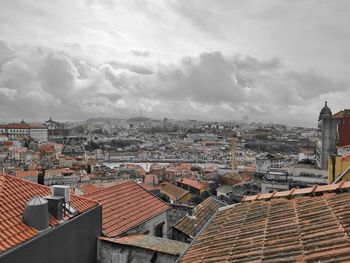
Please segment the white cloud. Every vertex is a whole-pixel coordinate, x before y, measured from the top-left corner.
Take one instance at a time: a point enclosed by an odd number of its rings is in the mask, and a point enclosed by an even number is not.
[[[39,120],[54,116],[61,119],[82,119],[94,116],[129,117],[137,115],[141,109],[144,115],[159,118],[167,117],[184,119],[189,118],[228,120],[241,119],[243,115],[248,115],[254,120],[289,122],[307,124],[316,118],[318,109],[323,104],[319,101],[329,94],[329,90],[337,91],[338,96],[332,96],[333,101],[339,96],[349,95],[344,87],[346,83],[340,83],[325,77],[320,77],[316,72],[287,72],[277,59],[261,60],[252,57],[226,56],[219,52],[207,52],[195,57],[185,57],[179,64],[159,65],[151,70],[138,65],[119,63],[115,61],[99,65],[93,65],[82,59],[78,59],[62,52],[40,47],[18,51],[13,58],[5,63],[0,72],[0,109],[2,117],[18,119],[27,118]],[[319,90],[306,90],[310,86],[320,86]],[[301,114],[305,109],[310,115]]]
[[[46,118],[51,115],[63,119],[82,119],[92,115],[127,116],[137,115],[140,109],[150,116],[158,117],[238,119],[247,114],[253,119],[300,123],[314,126],[313,121],[325,99],[337,110],[348,107],[347,103],[349,78],[347,62],[350,58],[348,26],[350,19],[348,15],[349,1],[343,0],[332,2],[325,0],[296,1],[282,0],[259,0],[217,1],[213,0],[173,1],[138,0],[92,1],[88,0],[54,1],[39,0],[35,1],[12,0],[0,2],[0,35],[4,41],[0,41],[0,118]]]

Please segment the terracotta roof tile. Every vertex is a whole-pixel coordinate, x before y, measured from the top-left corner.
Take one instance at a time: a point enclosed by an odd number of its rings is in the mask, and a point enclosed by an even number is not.
[[[85,196],[97,201],[102,204],[103,216],[103,234],[109,237],[115,237],[154,217],[170,208],[167,204],[143,188],[143,187],[132,181],[125,181],[127,182],[118,183],[117,185],[86,194]]]
[[[207,189],[208,185],[206,182],[201,182],[197,180],[188,178],[182,178],[177,181],[183,184],[188,185],[192,187],[200,190],[204,190]]]
[[[26,171],[18,171],[16,172],[16,176],[21,178],[26,177],[37,177],[39,173],[39,171],[35,170],[30,170]]]
[[[36,229],[29,227],[23,222],[22,217],[26,203],[34,196],[46,196],[50,194],[50,188],[46,186],[41,185],[11,176],[3,174],[0,174],[0,249],[1,252],[21,243],[37,235],[39,233]],[[72,195],[71,200],[72,206],[80,213],[81,213],[97,205],[96,202],[83,198]],[[50,216],[50,225],[54,226],[58,224],[57,220]]]
[[[315,185],[312,187],[296,189],[294,188],[290,190],[271,193],[252,195],[254,196],[246,196],[241,200],[244,202],[254,201],[257,200],[267,200],[273,198],[280,198],[293,197],[303,195],[309,195],[314,193],[333,192],[339,189],[349,189],[350,187],[350,182],[339,182],[341,183],[326,185]]]
[[[219,209],[205,229],[196,238],[189,248],[180,259],[179,262],[270,262],[349,262],[350,258],[350,193],[333,193],[320,196],[303,196],[291,199],[282,198],[258,201],[245,202],[226,208]]]
[[[80,190],[85,193],[88,193],[96,191],[100,189],[97,185],[91,184],[87,184],[80,186],[79,189]]]
[[[6,127],[8,129],[29,129],[30,127],[30,125],[25,123],[10,123],[12,124],[7,124]]]

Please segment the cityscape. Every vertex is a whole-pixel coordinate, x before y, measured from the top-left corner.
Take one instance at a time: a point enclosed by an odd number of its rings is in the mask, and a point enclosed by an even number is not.
[[[188,1],[103,1],[99,2],[80,0],[70,4],[61,1],[30,3],[15,1],[0,2],[0,263],[45,262],[119,263],[286,262],[350,262],[350,124],[349,81],[344,60],[348,55],[348,38],[344,37],[350,5],[344,1],[262,1]],[[334,15],[326,28],[323,17],[328,12]],[[317,49],[313,41],[321,41]],[[333,54],[328,48],[337,46]],[[314,20],[308,18],[312,11]]]

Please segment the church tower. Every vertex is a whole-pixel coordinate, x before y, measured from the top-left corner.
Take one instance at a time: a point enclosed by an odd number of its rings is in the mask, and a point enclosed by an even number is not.
[[[332,117],[332,113],[331,109],[327,105],[327,100],[324,107],[321,110],[319,115],[318,124],[318,137],[316,147],[316,159],[318,167],[324,170],[328,170],[328,159],[330,154],[336,154],[336,146],[338,138],[337,139],[338,134],[337,131],[338,119]]]

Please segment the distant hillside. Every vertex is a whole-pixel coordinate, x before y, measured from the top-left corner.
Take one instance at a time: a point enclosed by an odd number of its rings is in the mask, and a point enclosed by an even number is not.
[[[114,118],[98,117],[94,117],[96,118],[91,118],[87,120],[86,119],[86,123],[104,122],[113,121],[124,120],[126,119]]]
[[[152,119],[144,117],[134,117],[127,120],[129,122],[147,122],[152,120]]]

